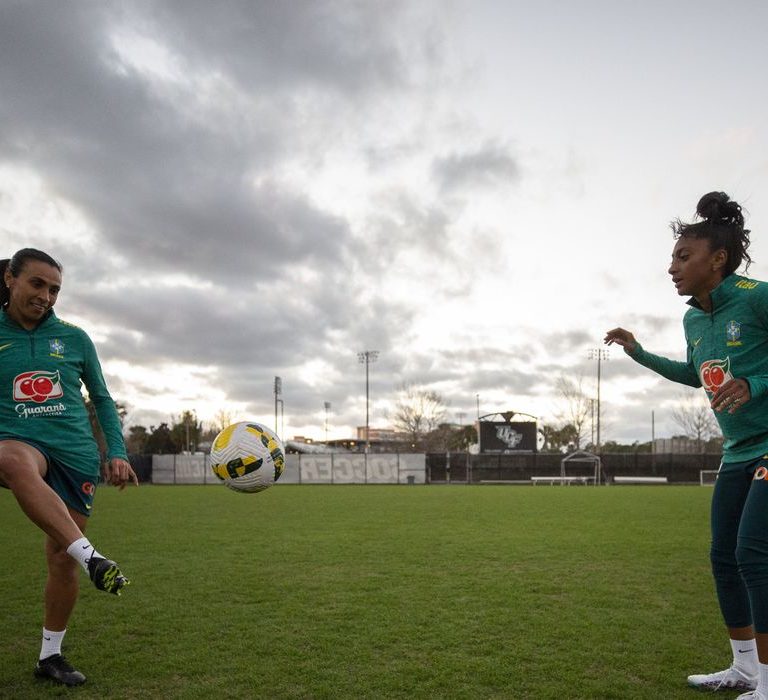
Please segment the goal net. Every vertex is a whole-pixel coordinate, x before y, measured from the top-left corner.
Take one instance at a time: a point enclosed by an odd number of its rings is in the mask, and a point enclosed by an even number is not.
[[[602,470],[600,457],[594,454],[584,451],[576,451],[565,456],[561,461],[561,483],[590,483],[596,485],[600,484],[602,480]]]

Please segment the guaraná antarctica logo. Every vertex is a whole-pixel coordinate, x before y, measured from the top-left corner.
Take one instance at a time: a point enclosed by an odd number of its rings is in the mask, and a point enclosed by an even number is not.
[[[16,376],[13,382],[13,399],[18,402],[15,410],[20,417],[27,418],[42,415],[60,415],[66,411],[66,407],[63,402],[46,403],[51,400],[63,397],[63,391],[58,370],[53,372],[39,370],[22,373]],[[38,405],[28,405],[28,401]]]
[[[722,386],[733,378],[730,372],[730,358],[709,360],[701,364],[699,371],[700,378],[703,386],[708,393],[713,393]]]
[[[61,398],[63,394],[58,371],[51,372],[43,371],[32,371],[17,375],[13,383],[13,398],[17,401],[30,401],[41,403],[51,399]]]

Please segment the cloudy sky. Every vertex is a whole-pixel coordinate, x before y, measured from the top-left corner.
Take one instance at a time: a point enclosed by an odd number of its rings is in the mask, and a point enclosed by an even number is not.
[[[370,366],[371,426],[386,427],[399,389],[406,383],[440,391],[453,421],[491,412],[514,409],[552,422],[563,409],[554,385],[563,376],[582,381],[584,390],[595,394],[597,362],[588,358],[608,328],[623,324],[650,350],[681,359],[683,306],[666,273],[673,241],[667,224],[675,217],[690,219],[700,194],[721,189],[745,205],[753,235],[751,276],[768,279],[768,97],[766,91],[768,5],[761,0],[616,2],[607,0],[501,0],[91,1],[0,0],[0,239],[6,257],[26,245],[45,249],[64,264],[65,276],[57,313],[93,334],[114,397],[129,406],[129,422],[151,426],[189,409],[208,422],[220,410],[274,424],[273,377],[282,376],[285,434],[324,439],[325,402],[331,402],[329,438],[349,437],[365,420],[365,372],[356,353],[377,349],[378,361]],[[654,411],[657,438],[679,432],[670,413],[689,391],[654,377],[613,348],[602,366],[603,440],[648,440]]]

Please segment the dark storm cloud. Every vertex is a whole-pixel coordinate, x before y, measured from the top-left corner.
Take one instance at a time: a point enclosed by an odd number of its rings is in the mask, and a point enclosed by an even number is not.
[[[466,187],[497,185],[516,183],[520,178],[520,166],[518,160],[510,153],[508,148],[494,144],[487,144],[475,150],[453,153],[433,160],[432,173],[439,187],[445,191],[454,191]]]
[[[213,3],[207,0],[136,3],[144,21],[154,21],[171,46],[190,60],[230,75],[247,91],[271,90],[279,93],[299,87],[314,90],[331,90],[346,94],[363,93],[400,84],[407,71],[406,58],[393,40],[405,3],[395,1],[384,4],[330,1],[302,0],[295,2],[256,3],[246,0]]]
[[[403,356],[391,348],[392,339],[412,324],[412,313],[389,299],[365,277],[376,270],[356,262],[375,259],[377,246],[353,238],[349,223],[321,209],[299,188],[275,176],[281,167],[336,131],[339,114],[354,128],[370,102],[412,87],[407,68],[428,46],[406,39],[401,29],[409,11],[405,3],[370,4],[329,2],[269,3],[158,2],[4,3],[0,10],[0,160],[38,173],[49,191],[75,206],[97,234],[96,249],[81,257],[68,241],[61,244],[67,276],[59,313],[73,313],[109,330],[99,348],[104,357],[154,368],[173,362],[215,367],[218,382],[231,401],[246,401],[256,410],[269,403],[273,375],[286,374],[286,397],[293,411],[312,413],[323,400],[332,400],[340,412],[359,397],[360,371],[355,352],[374,346],[383,356],[372,386],[381,392]],[[143,71],[121,53],[137,36],[161,48],[181,74],[168,80]],[[321,359],[344,379],[318,396],[295,375],[294,368],[312,359]],[[205,282],[204,289],[173,282],[178,277]],[[213,80],[213,95],[199,88]],[[150,385],[135,388],[152,396]]]
[[[3,89],[1,158],[35,165],[53,189],[81,207],[113,245],[123,245],[157,265],[190,262],[171,258],[194,241],[200,244],[197,261],[216,267],[207,239],[236,248],[256,240],[267,254],[296,256],[324,251],[329,255],[345,242],[342,234],[326,235],[328,223],[304,201],[300,192],[288,193],[269,186],[253,189],[248,181],[269,171],[301,139],[302,131],[323,130],[323,99],[295,102],[303,84],[325,91],[333,87],[339,98],[358,105],[366,93],[397,85],[404,58],[391,36],[398,14],[395,6],[385,11],[351,5],[342,12],[336,3],[277,4],[185,2],[132,4],[128,14],[116,3],[51,4],[30,2],[4,6],[0,31],[0,83]],[[127,27],[144,31],[182,57],[189,71],[217,72],[245,87],[253,114],[218,108],[207,120],[203,105],[193,102],[173,85],[157,85],[120,60],[111,42],[110,35]],[[313,112],[320,122],[312,125]]]
[[[541,361],[527,345],[521,344],[503,349],[493,346],[474,347],[445,350],[430,358],[432,367],[416,365],[414,373],[417,377],[427,373],[435,382],[447,382],[456,387],[456,402],[466,405],[473,402],[476,394],[488,392],[501,392],[513,396],[534,396],[540,387],[548,383],[549,373],[541,367]]]
[[[207,289],[176,287],[136,287],[127,294],[122,290],[70,290],[58,305],[60,314],[87,305],[93,323],[108,324],[119,318],[121,330],[111,331],[109,339],[102,344],[108,357],[128,360],[139,357],[151,364],[174,360],[198,364],[224,364],[242,369],[262,366],[284,368],[347,349],[350,353],[363,349],[357,338],[364,337],[383,352],[389,352],[387,329],[410,324],[410,313],[398,305],[375,302],[369,307],[359,307],[351,317],[348,297],[355,288],[330,285],[323,278],[312,282],[302,282],[302,295],[296,294],[289,283],[278,285],[252,283]]]
[[[418,132],[366,142],[371,117],[385,103],[394,115],[402,97],[412,95],[428,105],[430,84],[413,79],[439,57],[434,33],[416,17],[411,3],[202,1],[54,2],[32,1],[0,3],[0,164],[16,166],[41,178],[43,189],[81,215],[95,239],[91,250],[65,239],[53,250],[66,266],[59,314],[85,319],[100,330],[99,350],[103,360],[122,360],[137,368],[159,369],[174,365],[210,368],[210,383],[255,413],[271,412],[273,376],[283,376],[286,411],[294,425],[312,424],[328,400],[338,424],[360,425],[364,414],[364,369],[356,353],[371,348],[381,352],[369,375],[374,409],[405,382],[458,387],[450,405],[469,410],[476,392],[499,392],[531,397],[552,385],[554,370],[541,359],[569,348],[595,344],[582,333],[535,334],[535,338],[510,348],[485,347],[420,354],[409,342],[420,304],[444,303],[446,296],[463,297],[471,287],[476,268],[498,265],[495,246],[479,232],[454,232],[462,192],[519,183],[521,164],[511,147],[490,141],[478,147],[457,146],[432,159],[431,177],[449,205],[403,187],[373,194],[364,223],[349,221],[325,208],[303,187],[338,140],[357,144],[373,173],[379,164],[404,163],[424,150]],[[418,274],[429,298],[405,302],[390,293],[394,271]],[[158,49],[169,62],[167,74],[130,59],[139,39]],[[164,390],[137,379],[113,377],[116,397],[129,380],[137,392],[160,398]],[[314,360],[328,376],[304,377],[299,370]],[[185,395],[194,396],[197,377],[191,370]]]
[[[116,20],[108,4],[93,12],[85,12],[87,5],[59,6],[58,12],[32,4],[9,7],[3,23],[6,34],[0,37],[0,61],[4,99],[1,106],[3,158],[35,166],[53,190],[78,206],[99,230],[107,246],[114,246],[132,263],[151,273],[171,269],[206,278],[246,276],[255,264],[270,261],[273,271],[282,264],[321,257],[328,261],[337,258],[349,234],[344,225],[310,205],[301,192],[291,192],[269,182],[270,169],[290,142],[291,114],[267,115],[258,129],[235,129],[235,124],[191,120],[171,94],[159,93],[137,72],[114,73],[115,58],[106,36]],[[258,187],[250,183],[261,172],[266,178]],[[245,6],[231,6],[231,11],[245,12]],[[183,7],[187,27],[194,17],[194,11],[188,18]],[[166,15],[174,5],[163,8]]]

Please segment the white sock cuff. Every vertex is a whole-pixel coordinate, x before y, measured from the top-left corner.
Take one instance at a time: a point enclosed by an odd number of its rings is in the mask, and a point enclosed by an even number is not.
[[[96,554],[94,548],[86,537],[81,537],[69,545],[66,550],[69,555],[80,563],[84,570],[87,572],[89,559]]]
[[[749,675],[753,675],[757,674],[758,659],[756,641],[755,638],[747,640],[730,640],[733,654],[733,666],[744,671]]]
[[[60,631],[53,631],[43,628],[41,649],[39,658],[41,660],[50,656],[61,653],[61,647],[64,636],[66,632],[66,628]]]

